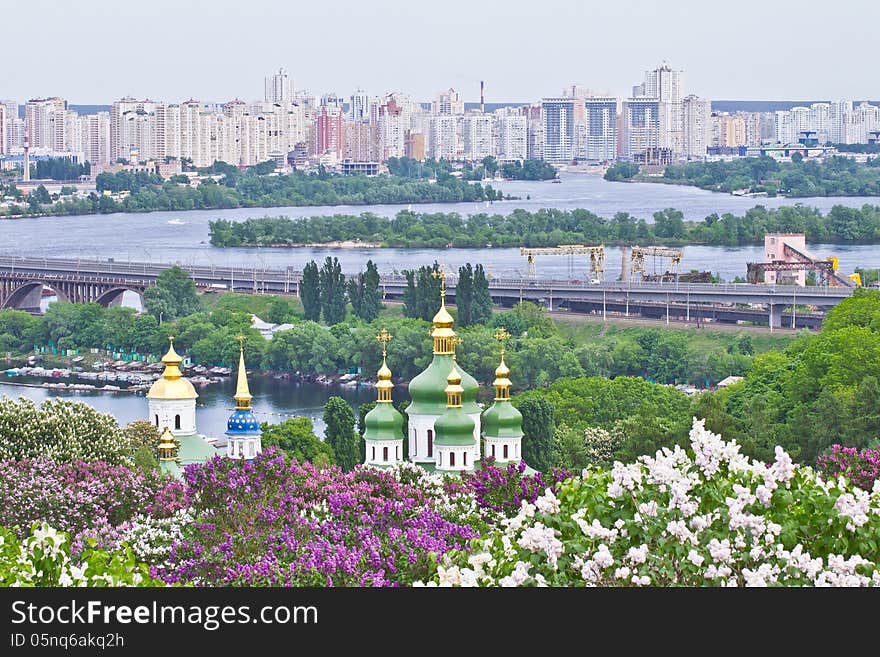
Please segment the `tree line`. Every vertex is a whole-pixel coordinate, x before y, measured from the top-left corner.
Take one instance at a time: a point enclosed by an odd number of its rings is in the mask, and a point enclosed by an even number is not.
[[[793,197],[836,196],[880,196],[880,158],[870,158],[864,163],[842,156],[833,156],[820,161],[794,153],[789,163],[767,156],[756,158],[737,158],[727,161],[691,162],[666,166],[662,178],[644,177],[640,181],[693,185],[711,191],[729,192],[744,190],[754,193],[765,193],[769,196],[783,195]],[[621,163],[609,168],[604,176],[608,180],[628,180],[638,176],[639,166],[631,163]]]
[[[661,448],[687,444],[692,417],[705,418],[707,428],[737,442],[746,456],[772,462],[777,444],[800,462],[812,465],[835,444],[860,449],[880,447],[880,385],[876,372],[880,371],[880,292],[863,288],[831,310],[819,335],[803,334],[780,349],[769,350],[743,360],[742,381],[726,388],[689,397],[673,387],[656,385],[642,378],[619,376],[610,379],[599,376],[562,378],[514,397],[514,402],[523,412],[542,419],[532,449],[540,449],[540,457],[529,464],[549,464],[575,469],[591,464],[607,466],[615,460],[626,461]],[[674,367],[679,354],[659,354],[667,367]],[[548,405],[534,408],[536,400]]]
[[[815,208],[799,205],[769,209],[759,204],[741,215],[712,213],[699,222],[686,222],[682,211],[671,208],[654,212],[653,224],[624,212],[607,219],[585,209],[566,210],[542,209],[532,212],[518,208],[507,215],[479,213],[464,217],[457,213],[418,213],[404,209],[392,217],[382,217],[370,212],[294,218],[284,216],[255,218],[239,222],[220,219],[209,222],[210,244],[223,247],[322,244],[348,240],[399,248],[407,248],[553,246],[576,243],[597,244],[698,244],[731,246],[763,243],[765,233],[773,232],[803,232],[810,242],[852,242],[871,243],[880,241],[880,206],[867,204],[857,209],[836,204],[826,214]]]
[[[50,214],[75,214],[256,207],[471,202],[500,200],[504,196],[488,185],[462,180],[448,174],[440,174],[434,182],[391,175],[382,175],[373,177],[337,175],[321,170],[316,173],[293,172],[287,175],[263,175],[257,166],[245,171],[224,163],[216,163],[204,171],[214,176],[203,179],[197,187],[191,187],[186,177],[178,176],[165,180],[154,174],[143,172],[100,173],[96,178],[97,191],[84,198],[71,198],[52,203],[47,199],[36,208],[14,205],[4,212],[12,215],[39,212]],[[128,195],[119,199],[103,195],[104,190],[112,192],[129,191]],[[7,195],[15,197],[16,185],[7,185]]]

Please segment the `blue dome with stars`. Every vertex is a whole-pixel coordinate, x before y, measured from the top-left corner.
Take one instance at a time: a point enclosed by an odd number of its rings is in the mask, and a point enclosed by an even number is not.
[[[227,423],[226,435],[251,435],[260,434],[259,423],[251,409],[236,409],[230,416]]]

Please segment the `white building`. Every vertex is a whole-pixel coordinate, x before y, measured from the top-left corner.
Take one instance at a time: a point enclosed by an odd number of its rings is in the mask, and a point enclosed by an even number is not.
[[[29,144],[31,149],[40,149],[53,150],[54,134],[51,114],[56,111],[63,112],[66,108],[66,101],[57,97],[39,99],[32,99],[26,102],[25,113],[26,128],[29,138]]]
[[[584,103],[583,99],[568,97],[559,97],[555,98],[544,98],[541,102],[541,111],[543,131],[543,159],[549,162],[565,163],[573,160],[575,156],[575,147],[577,136],[577,125],[583,122],[584,112]]]
[[[458,127],[458,120],[456,116],[446,114],[432,117],[428,134],[427,155],[436,160],[443,158],[450,160],[459,159],[460,155]]]
[[[147,395],[149,410],[149,418],[160,431],[167,427],[176,438],[196,435],[196,400],[198,396],[193,386],[182,374],[179,368],[184,359],[175,352],[173,345],[173,338],[171,338],[168,352],[162,358],[165,368],[162,377],[153,383]]]
[[[631,161],[655,163],[661,161],[662,157],[660,136],[661,128],[661,102],[655,98],[639,97],[625,100],[622,107],[622,148],[621,157]]]
[[[661,148],[670,149],[674,157],[683,152],[683,116],[682,112],[683,80],[682,71],[674,70],[665,63],[659,67],[645,72],[644,96],[657,99],[661,103],[660,118],[660,128],[659,143]]]
[[[682,102],[684,135],[682,155],[689,159],[705,158],[710,138],[711,101],[689,94]]]
[[[588,97],[583,99],[584,105],[584,117],[582,134],[577,152],[577,157],[592,161],[612,161],[617,159],[618,152],[618,102],[616,97]]]
[[[494,117],[490,114],[471,114],[465,116],[463,134],[464,158],[473,161],[481,160],[486,157],[495,155],[494,144]]]
[[[439,92],[432,103],[432,114],[437,115],[460,115],[464,114],[464,103],[459,94],[455,89],[452,88]]]
[[[279,68],[278,72],[264,78],[264,100],[268,103],[276,103],[286,105],[292,101],[292,84],[288,74],[284,68]]]
[[[502,113],[496,118],[497,134],[497,159],[510,161],[517,160],[524,160],[528,158],[528,117],[519,114]]]

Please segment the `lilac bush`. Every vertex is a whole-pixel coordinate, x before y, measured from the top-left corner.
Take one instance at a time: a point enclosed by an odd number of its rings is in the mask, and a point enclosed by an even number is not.
[[[549,473],[536,472],[531,475],[525,474],[526,462],[510,463],[504,469],[496,466],[492,457],[487,457],[483,461],[480,469],[463,475],[461,484],[452,480],[446,485],[449,492],[462,488],[473,492],[478,503],[483,507],[510,515],[515,515],[524,500],[532,504],[549,487],[555,490],[556,485],[571,476],[566,470],[553,468]]]
[[[184,485],[173,478],[156,473],[147,475],[142,472],[101,462],[76,461],[60,464],[48,459],[23,459],[16,461],[0,461],[0,526],[14,528],[19,538],[27,537],[34,522],[45,522],[56,530],[70,534],[72,553],[79,554],[87,538],[95,538],[99,546],[114,547],[118,541],[118,529],[138,514],[154,518],[163,518],[172,515],[186,504]]]
[[[817,459],[817,469],[829,480],[843,475],[854,485],[865,490],[871,490],[874,484],[880,477],[880,449],[867,449],[859,450],[834,443],[829,454],[821,456]]]
[[[440,485],[432,489],[406,482],[414,474],[405,468],[403,478],[392,471],[358,467],[347,473],[335,466],[320,467],[286,459],[282,453],[271,448],[251,462],[218,458],[185,468],[188,500],[196,519],[185,531],[185,537],[174,545],[167,564],[152,571],[169,583],[188,582],[200,585],[291,586],[395,586],[426,577],[438,557],[453,549],[465,549],[469,541],[480,533],[468,525],[448,519],[450,510],[460,513],[461,505],[445,508],[434,494]]]

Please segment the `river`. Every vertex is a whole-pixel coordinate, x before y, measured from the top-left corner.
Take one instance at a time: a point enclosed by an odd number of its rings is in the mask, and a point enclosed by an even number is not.
[[[277,423],[294,416],[306,416],[312,419],[317,435],[323,436],[325,426],[322,420],[323,406],[330,394],[344,397],[353,406],[375,398],[375,388],[370,385],[357,387],[329,386],[314,384],[307,385],[265,377],[251,376],[248,381],[253,398],[253,408],[258,420]],[[100,412],[113,414],[120,424],[148,418],[146,397],[142,394],[77,391],[60,391],[56,389],[26,387],[5,384],[15,380],[0,373],[0,396],[29,398],[38,403],[53,397],[85,402]],[[221,383],[198,387],[197,414],[198,431],[208,436],[219,437],[225,430],[226,422],[234,406],[235,381],[234,377]],[[37,379],[21,378],[28,383],[41,383]]]
[[[328,254],[338,257],[345,272],[359,272],[367,259],[372,258],[384,274],[438,261],[454,269],[466,262],[483,262],[490,274],[501,277],[525,277],[527,265],[517,249],[473,249],[269,248],[220,248],[209,245],[208,222],[216,218],[239,220],[267,215],[302,216],[370,212],[389,217],[406,206],[397,205],[235,209],[30,218],[0,221],[0,254],[13,255],[179,263],[185,265],[241,266],[245,269],[289,266],[300,268],[311,259],[322,261]],[[827,210],[836,204],[858,207],[866,203],[880,203],[880,198],[854,197],[794,199],[780,198],[745,198],[705,191],[692,187],[660,184],[608,182],[594,174],[562,173],[562,183],[515,181],[492,184],[522,200],[487,203],[425,204],[411,206],[419,212],[458,212],[464,215],[477,212],[508,213],[514,209],[585,208],[608,218],[620,210],[648,220],[655,211],[671,207],[681,210],[689,221],[699,221],[712,212],[741,214],[758,203],[772,208],[799,203]],[[761,260],[761,247],[718,247],[686,246],[682,268],[712,271],[727,279],[746,275],[746,262]],[[813,252],[820,256],[839,255],[842,270],[849,273],[857,266],[880,267],[880,249],[870,245],[810,245]],[[586,262],[574,263],[565,258],[539,258],[537,275],[557,278],[582,277]],[[620,268],[620,249],[608,248],[607,278],[616,278]],[[656,263],[657,270],[663,270],[663,263]]]

